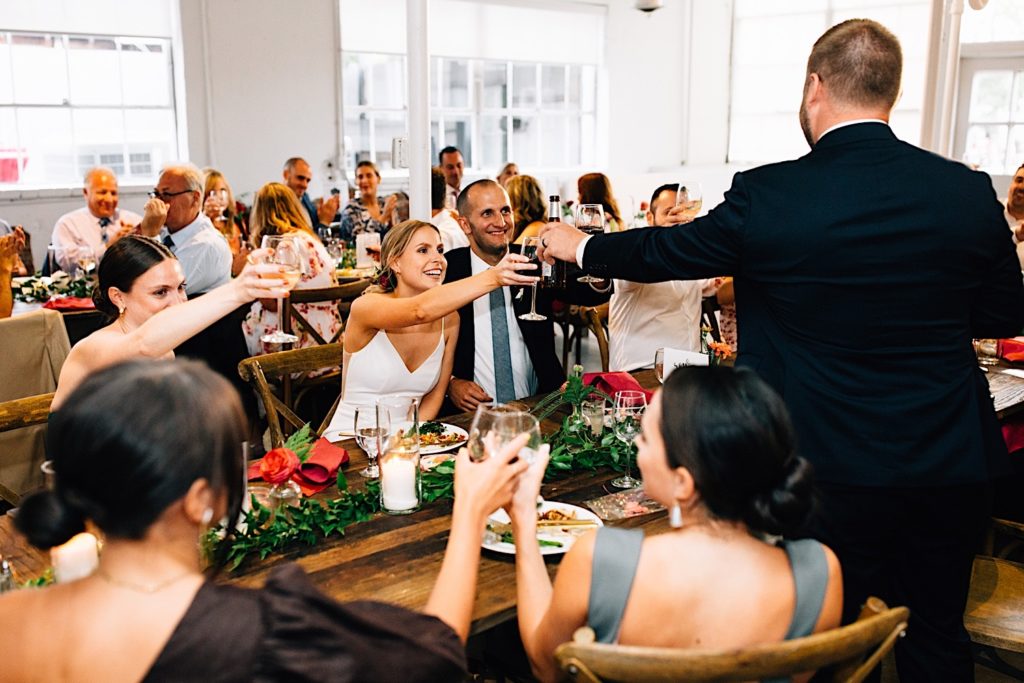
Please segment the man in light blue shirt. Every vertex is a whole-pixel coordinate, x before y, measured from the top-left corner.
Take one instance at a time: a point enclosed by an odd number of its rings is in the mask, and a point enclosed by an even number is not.
[[[225,238],[214,227],[201,210],[203,186],[200,171],[191,165],[172,165],[164,168],[152,198],[146,203],[141,227],[143,234],[157,238],[171,249],[180,262],[186,279],[186,291],[189,297],[203,293],[228,282],[231,276],[232,254]]]

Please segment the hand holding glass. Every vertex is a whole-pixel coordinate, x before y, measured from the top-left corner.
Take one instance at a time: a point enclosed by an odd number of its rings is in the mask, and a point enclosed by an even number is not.
[[[521,254],[530,259],[530,262],[536,264],[538,269],[538,274],[543,266],[537,258],[536,254],[540,241],[540,237],[526,237],[521,248]],[[545,321],[547,317],[536,312],[536,302],[538,282],[533,282],[531,289],[531,308],[530,312],[519,315],[518,318],[522,320],[533,321]]]
[[[677,193],[676,206],[682,206],[684,210],[684,215],[690,219],[694,218],[700,213],[702,206],[702,188],[700,183],[693,183],[686,181],[682,181],[679,185]]]
[[[576,228],[588,234],[597,234],[607,232],[608,228],[605,218],[604,207],[599,204],[581,204],[578,209],[576,220]],[[578,278],[578,282],[585,283],[599,283],[604,281],[600,278],[594,277],[589,275],[584,275]]]
[[[285,280],[289,290],[297,284],[302,275],[304,258],[301,246],[296,238],[285,235],[263,236],[261,248],[273,250],[268,257],[268,262],[282,266],[280,277]],[[279,344],[294,343],[298,341],[298,336],[283,332],[283,314],[284,298],[277,298],[278,331],[263,335],[261,341],[266,343]]]

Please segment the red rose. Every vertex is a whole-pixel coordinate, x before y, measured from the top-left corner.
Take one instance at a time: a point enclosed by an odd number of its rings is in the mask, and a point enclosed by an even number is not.
[[[290,479],[300,465],[299,459],[295,452],[289,449],[281,447],[269,451],[260,462],[260,473],[264,481],[273,484],[280,484]]]

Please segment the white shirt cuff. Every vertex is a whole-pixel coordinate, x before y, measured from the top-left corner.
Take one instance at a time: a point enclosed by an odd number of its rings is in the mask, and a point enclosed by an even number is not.
[[[578,267],[583,268],[583,257],[586,245],[593,235],[587,235],[580,243],[577,248],[575,256],[576,263]]]

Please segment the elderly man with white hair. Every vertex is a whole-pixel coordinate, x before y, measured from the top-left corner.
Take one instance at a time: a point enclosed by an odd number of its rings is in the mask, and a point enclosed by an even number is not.
[[[157,238],[173,252],[180,262],[185,275],[187,295],[191,296],[208,291],[229,281],[231,276],[232,255],[226,240],[214,227],[202,211],[203,185],[201,173],[195,166],[188,164],[166,166],[162,171],[158,183],[144,209],[141,231],[144,235]]]

